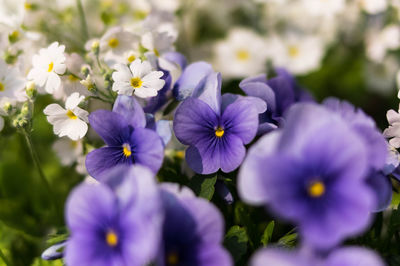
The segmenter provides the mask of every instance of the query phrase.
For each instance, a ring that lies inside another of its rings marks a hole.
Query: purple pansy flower
[[[114,105],[113,111],[99,110],[94,112],[89,115],[89,123],[105,142],[107,146],[95,150],[89,153],[86,158],[86,167],[89,174],[95,178],[100,179],[102,174],[114,166],[123,164],[127,165],[138,164],[148,166],[155,174],[162,165],[163,157],[163,144],[161,138],[155,131],[145,128],[146,124],[146,118],[144,113],[138,102],[131,96],[119,96]]]
[[[246,97],[227,94],[221,97],[221,78],[219,73],[211,73],[206,78],[201,86],[197,86],[189,98],[183,101],[176,111],[174,118],[173,129],[178,140],[182,143],[189,146],[186,152],[186,160],[189,166],[196,172],[202,174],[208,174],[216,172],[219,168],[224,172],[230,172],[236,169],[241,163],[245,155],[245,149],[244,145],[252,141],[256,134],[258,125],[258,114],[265,111],[266,107],[265,103],[260,99],[253,97]]]
[[[313,101],[311,95],[299,87],[292,76],[283,68],[277,68],[275,71],[277,76],[267,80],[266,75],[264,74],[244,79],[239,85],[240,87],[247,95],[257,97],[265,101],[268,107],[267,111],[261,114],[259,118],[260,122],[258,134],[264,134],[280,126],[283,126],[284,120],[284,114],[288,108],[297,102]]]
[[[328,98],[323,103],[324,106],[338,115],[359,135],[360,140],[362,140],[367,150],[367,156],[369,167],[369,174],[367,179],[367,183],[373,190],[377,199],[377,204],[373,208],[374,211],[380,211],[386,208],[390,204],[392,196],[392,185],[390,179],[385,172],[387,171],[386,162],[389,155],[388,148],[388,144],[382,134],[378,129],[373,119],[366,114],[360,109],[355,107],[350,103],[346,101],[341,101],[335,98]]]
[[[244,201],[255,204],[267,204],[275,214],[299,225],[299,230],[304,242],[312,247],[324,249],[333,247],[347,237],[360,233],[368,226],[370,219],[370,211],[375,205],[375,198],[372,191],[365,182],[369,171],[368,152],[364,143],[351,127],[330,110],[317,104],[301,103],[291,107],[288,113],[285,127],[264,136],[252,147],[239,172],[238,183],[239,192]]]
[[[77,187],[70,195],[66,204],[66,222],[71,234],[66,246],[65,255],[65,261],[67,265],[81,266],[93,265],[102,266],[121,266],[125,265],[138,266],[145,265],[155,258],[159,244],[162,222],[162,216],[160,194],[155,181],[154,174],[149,170],[141,166],[120,166],[113,169],[105,175],[107,182],[94,185],[84,184]],[[115,184],[113,177],[121,178]]]
[[[190,189],[184,188],[179,192],[177,184],[169,184],[167,183],[162,185],[162,200],[164,204],[165,217],[163,228],[163,241],[159,259],[159,265],[174,266],[184,266],[188,265],[199,266],[228,266],[233,265],[232,260],[228,252],[223,248],[222,243],[224,232],[224,225],[222,216],[216,207],[209,202],[201,198],[196,198]]]

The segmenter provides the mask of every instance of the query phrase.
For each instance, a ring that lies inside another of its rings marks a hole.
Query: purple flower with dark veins
[[[364,142],[351,126],[333,112],[320,105],[308,103],[299,103],[288,110],[285,128],[270,133],[261,138],[257,143],[253,145],[240,170],[238,180],[238,190],[243,200],[249,203],[267,205],[277,216],[296,223],[304,244],[319,249],[329,249],[338,244],[346,238],[360,233],[368,227],[370,220],[370,211],[376,204],[376,199],[373,192],[366,182],[369,171],[369,154]]]
[[[165,183],[161,186],[162,190],[162,201],[164,205],[165,215],[163,230],[163,236],[162,247],[159,258],[159,265],[172,266],[229,266],[233,265],[232,259],[227,251],[223,248],[222,243],[224,232],[224,220],[218,209],[208,201],[201,198],[197,198],[190,189],[184,188],[180,191],[177,184],[171,184]]]
[[[185,99],[177,109],[175,114],[173,127],[177,139],[182,143],[190,146],[186,151],[186,160],[190,167],[196,172],[202,174],[208,174],[216,172],[219,168],[224,172],[230,172],[236,169],[242,162],[246,152],[245,145],[251,142],[256,134],[258,126],[258,114],[266,110],[266,103],[259,99],[254,97],[246,97],[230,94],[226,94],[221,97],[221,78],[219,73],[211,73],[196,88],[191,94],[191,96]]]
[[[146,128],[146,118],[142,108],[136,100],[131,96],[119,96],[114,105],[113,111],[99,110],[94,112],[89,115],[89,122],[93,129],[97,132],[108,146],[94,150],[87,155],[86,160],[86,167],[89,174],[97,179],[101,179],[101,175],[106,171],[117,165],[127,165],[138,164],[146,166],[155,173],[159,170],[162,164],[164,150],[162,140],[158,134],[153,130]]]
[[[157,253],[160,242],[163,216],[160,193],[155,181],[154,174],[146,168],[141,166],[118,166],[105,175],[105,183],[94,184],[83,184],[74,189],[66,202],[66,222],[70,232],[70,237],[67,242],[65,252],[65,261],[67,265],[82,266],[92,265],[101,266],[139,266],[146,265],[154,259]]]

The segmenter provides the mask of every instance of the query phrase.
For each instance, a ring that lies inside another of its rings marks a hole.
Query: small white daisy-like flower
[[[46,92],[51,94],[55,91],[59,89],[61,85],[61,80],[59,76],[60,75],[64,74],[66,70],[66,66],[65,62],[66,58],[64,54],[65,46],[61,45],[57,42],[53,42],[48,48],[43,48],[39,50],[39,54],[33,56],[32,62],[33,68],[28,74],[28,79],[33,80],[37,86],[44,87]]]
[[[65,105],[66,110],[57,104],[51,104],[46,107],[43,112],[47,115],[47,119],[49,123],[53,125],[53,129],[54,133],[60,137],[67,136],[73,140],[77,140],[84,137],[88,129],[88,112],[78,107],[78,105],[84,98],[84,96],[79,96],[79,93],[73,93],[67,99]]]
[[[400,114],[394,110],[390,109],[387,113],[387,119],[389,123],[389,127],[384,130],[383,134],[386,138],[390,138],[389,143],[392,147],[396,148],[400,148]]]
[[[264,39],[253,31],[241,28],[233,28],[226,39],[217,43],[214,48],[215,64],[217,70],[221,72],[223,77],[236,78],[242,78],[258,74],[264,72],[266,68],[266,63],[267,55],[266,51],[268,48]]]
[[[166,81],[160,78],[164,75],[162,71],[152,71],[151,64],[147,61],[142,62],[140,59],[137,59],[131,63],[129,67],[123,64],[117,64],[115,67],[116,71],[113,73],[112,77],[114,81],[113,87],[112,89],[120,94],[128,95],[132,95],[133,93],[137,96],[143,98],[153,97],[157,95],[158,91],[162,89]]]
[[[167,32],[158,32],[154,31],[143,34],[141,41],[142,45],[150,52],[159,57],[165,53],[174,50],[173,44],[175,40],[175,37],[171,35]]]
[[[7,98],[12,100],[23,101],[26,99],[24,91],[25,85],[25,80],[20,74],[19,70],[14,67],[9,67],[4,61],[0,59],[0,98]]]
[[[343,11],[346,6],[346,1],[344,0],[302,0],[302,4],[304,5],[304,10],[310,14],[316,16],[326,17],[330,18]]]
[[[324,41],[317,36],[309,35],[309,36],[290,34],[282,37],[278,36],[273,36],[268,43],[268,52],[274,66],[287,68],[292,74],[306,74],[319,68],[324,54]]]
[[[100,52],[104,53],[105,52],[110,52],[114,54],[118,54],[120,55],[129,50],[135,48],[138,44],[139,38],[135,35],[125,30],[121,27],[113,27],[108,30],[102,37],[100,40]]]

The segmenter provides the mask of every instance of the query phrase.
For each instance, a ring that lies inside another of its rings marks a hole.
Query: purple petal
[[[181,203],[190,213],[194,219],[196,223],[196,228],[194,228],[196,234],[201,237],[201,242],[205,244],[217,244],[221,243],[223,238],[224,232],[224,221],[222,216],[218,209],[215,206],[205,199],[193,197],[194,198],[180,198]]]
[[[245,80],[239,84],[240,87],[246,94],[250,96],[257,97],[263,100],[267,103],[268,109],[270,112],[274,112],[276,109],[276,103],[275,92],[265,82],[255,81],[250,82]]]
[[[107,145],[112,146],[119,146],[123,144],[129,137],[129,133],[128,124],[124,117],[117,113],[105,110],[97,110],[89,115],[89,122],[92,127],[97,133],[104,141]]]
[[[187,63],[187,61],[184,55],[178,52],[168,52],[163,55],[163,57],[169,61],[173,62],[179,65],[183,71],[186,67]]]
[[[87,154],[85,164],[86,164],[86,168],[89,174],[90,175],[98,180],[102,181],[102,176],[109,170],[115,166],[121,164],[132,164],[132,161],[127,159],[124,155],[122,146],[115,146],[111,147],[104,147],[94,150]]]
[[[219,115],[221,112],[221,87],[222,81],[220,73],[211,73],[204,79],[204,83],[200,82],[193,92],[192,96],[201,100],[209,105],[213,109],[215,113]]]
[[[367,183],[374,192],[377,200],[376,199],[377,204],[374,208],[373,212],[378,212],[382,211],[387,208],[390,204],[392,199],[392,184],[390,178],[379,172],[372,172],[367,179]]]
[[[324,266],[356,266],[360,265],[365,266],[384,266],[385,264],[381,258],[373,251],[365,248],[357,247],[344,247],[336,250],[332,252],[326,260]]]
[[[213,72],[212,67],[210,64],[203,62],[196,62],[186,67],[178,81],[176,83],[174,89],[174,95],[177,99],[177,100],[181,101],[192,95],[194,90],[202,79],[203,79],[209,74]]]
[[[80,234],[84,234],[97,233],[96,230],[103,229],[105,224],[110,223],[118,209],[117,206],[117,201],[111,190],[106,186],[101,184],[97,185],[88,185],[84,184],[79,186],[72,191],[68,198],[66,205],[66,221],[68,226],[72,233],[73,238],[75,233]],[[96,209],[92,207],[96,205]]]
[[[222,246],[214,244],[215,245],[201,245],[198,249],[198,258],[199,266],[230,266],[234,265],[230,254]]]
[[[231,104],[237,101],[237,100],[241,100],[245,99],[252,102],[251,103],[252,107],[256,108],[257,113],[262,114],[260,113],[264,113],[267,109],[267,103],[262,100],[258,98],[250,96],[243,96],[235,94],[227,93],[225,93],[222,97],[222,109],[221,107],[222,112]]]
[[[227,107],[222,115],[221,121],[227,133],[236,135],[242,140],[244,144],[248,144],[249,142],[253,140],[256,135],[258,127],[258,113],[251,100],[246,100],[248,99],[244,98],[234,102]]]
[[[208,174],[215,173],[220,167],[219,156],[218,152],[212,151],[215,149],[210,147],[210,150],[207,154],[207,151],[204,151],[204,145],[200,150],[194,146],[190,146],[186,151],[185,156],[186,161],[192,170],[197,173],[204,174]],[[202,155],[201,153],[205,154],[207,155]]]
[[[127,122],[134,128],[139,127],[144,128],[146,125],[145,115],[142,108],[138,102],[137,102],[133,96],[119,95],[116,100],[113,107],[113,112],[115,112],[119,114],[124,117]]]
[[[238,178],[238,191],[241,198],[246,202],[255,205],[257,205],[268,202],[268,195],[265,190],[263,184],[263,172],[259,167],[264,165],[263,162],[266,157],[275,152],[278,145],[279,139],[281,135],[281,131],[275,131],[271,133],[264,136],[253,145],[250,149],[247,156],[242,165],[239,171]]]
[[[200,100],[193,98],[189,98],[182,103],[177,109],[175,113],[173,127],[176,136],[178,140],[182,143],[186,145],[194,145],[199,142],[201,138],[207,137],[215,130],[214,128],[218,126],[218,119],[217,115],[207,104]]]
[[[155,173],[157,173],[161,166],[163,161],[164,152],[164,148],[160,136],[155,132],[149,129],[140,128],[136,128],[131,134],[130,143],[132,151],[132,155],[134,158],[135,163],[137,163],[146,166],[150,169]]]

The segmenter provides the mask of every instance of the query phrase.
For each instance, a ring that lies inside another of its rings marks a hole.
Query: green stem
[[[29,150],[32,158],[34,162],[36,168],[38,169],[39,175],[43,184],[44,184],[50,193],[51,195],[51,188],[49,183],[45,176],[45,175],[40,165],[39,159],[37,154],[33,146],[31,135],[26,131],[28,130],[24,129],[23,132]]]
[[[82,31],[82,33],[84,37],[84,44],[89,39],[89,35],[87,23],[83,7],[81,1],[82,0],[76,0],[78,11],[80,18],[81,25]]]
[[[11,266],[11,265],[10,261],[6,258],[5,254],[3,253],[1,249],[0,250],[0,258],[2,259],[6,266]]]

